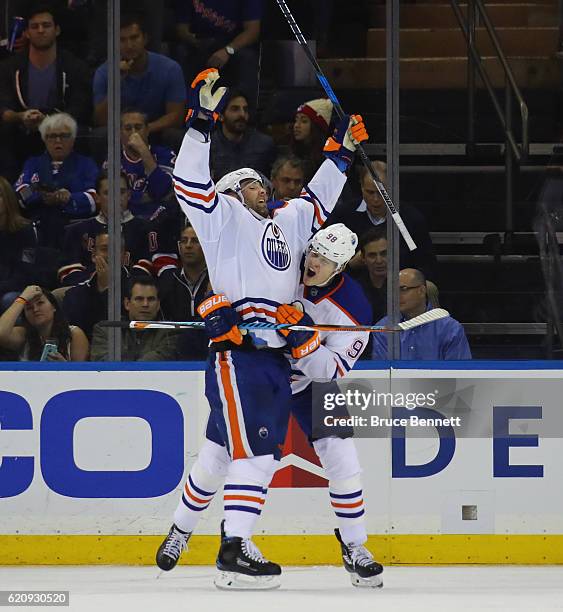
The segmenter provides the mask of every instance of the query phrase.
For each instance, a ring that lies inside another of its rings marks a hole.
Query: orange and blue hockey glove
[[[323,151],[325,156],[333,161],[342,172],[346,172],[353,160],[356,147],[362,142],[366,141],[369,137],[362,119],[361,115],[354,115],[350,116],[346,115],[338,124],[333,135],[327,139]]]
[[[227,297],[223,294],[214,294],[201,302],[197,309],[199,314],[205,322],[206,333],[212,342],[218,342],[229,341],[237,345],[241,345],[243,341],[243,337],[238,327],[239,318]]]
[[[193,127],[208,137],[225,104],[228,91],[226,87],[218,87],[213,91],[216,82],[219,78],[219,71],[215,68],[209,68],[202,71],[196,76],[191,85],[188,95],[187,113],[185,119],[186,128]]]
[[[320,337],[318,331],[294,331],[285,329],[277,332],[284,336],[288,345],[291,349],[292,356],[296,359],[306,357],[318,349],[320,345]],[[276,321],[281,324],[304,325],[312,325],[314,323],[310,316],[303,312],[297,305],[302,308],[301,303],[297,302],[291,305],[287,304],[283,304],[278,307],[276,311]]]

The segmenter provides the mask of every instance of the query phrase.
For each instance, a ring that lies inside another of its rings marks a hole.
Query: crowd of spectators
[[[44,357],[51,360],[107,360],[107,329],[98,324],[106,318],[109,278],[108,243],[109,182],[107,173],[108,67],[104,55],[105,33],[96,31],[105,18],[108,2],[101,0],[34,2],[4,0],[6,15],[25,14],[25,28],[10,52],[0,51],[0,358],[41,359],[41,347],[51,340],[58,349]],[[123,2],[120,30],[121,111],[120,126],[121,159],[122,315],[124,319],[198,320],[197,307],[211,288],[203,254],[194,230],[185,219],[173,195],[172,180],[176,154],[181,143],[188,84],[203,66],[217,66],[231,91],[211,139],[211,171],[215,181],[236,168],[252,167],[262,174],[272,202],[296,198],[324,160],[322,148],[334,125],[333,103],[324,98],[305,100],[295,109],[293,121],[287,125],[286,140],[277,142],[257,125],[258,58],[263,12],[262,0],[168,0],[159,12],[153,1]],[[328,223],[343,222],[358,234],[360,247],[348,270],[359,281],[372,306],[374,323],[387,312],[387,208],[365,169],[353,168],[345,191]],[[130,360],[205,359],[207,350],[204,334],[198,331],[144,334],[124,329],[122,357]],[[401,239],[400,268],[415,269],[418,279],[436,280],[436,260],[424,218],[415,208],[401,204],[401,215],[419,248],[412,254]],[[375,171],[386,182],[386,164],[374,162]],[[373,356],[386,357],[383,343],[373,346]],[[76,31],[65,31],[65,24],[75,23]]]

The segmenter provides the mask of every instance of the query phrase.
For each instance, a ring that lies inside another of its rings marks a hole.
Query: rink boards
[[[89,364],[60,367],[21,364],[18,371],[0,370],[0,564],[83,563],[150,564],[162,535],[168,530],[186,475],[194,460],[205,428],[208,406],[203,393],[204,376],[197,364]],[[422,437],[411,427],[397,425],[387,432],[366,428],[359,434],[377,436],[356,439],[362,465],[370,544],[384,563],[498,563],[563,564],[563,372],[549,363],[471,363],[440,370],[443,364],[387,364],[387,369],[353,371],[354,377],[368,382],[383,395],[413,392],[438,398],[432,406],[419,405],[411,411],[422,416],[457,415],[465,426],[439,429]],[[292,431],[291,442],[273,483],[259,525],[258,541],[265,552],[284,564],[335,563],[339,560],[323,471],[298,431]],[[223,500],[218,496],[203,518],[189,554],[190,563],[214,563]],[[393,405],[378,413],[392,418],[405,416],[405,408]]]

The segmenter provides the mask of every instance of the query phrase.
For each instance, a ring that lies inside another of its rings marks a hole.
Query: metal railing
[[[449,0],[467,42],[468,108],[468,149],[475,145],[475,78],[477,72],[486,88],[505,135],[505,171],[506,175],[505,228],[507,232],[513,231],[513,164],[515,160],[519,165],[527,157],[529,150],[528,123],[528,108],[517,85],[512,71],[503,52],[497,35],[482,0],[467,0],[467,20],[464,16],[458,0]],[[484,27],[490,38],[498,59],[503,69],[505,77],[505,97],[503,109],[476,46],[476,25],[479,17],[479,24]],[[518,144],[514,135],[512,123],[512,96],[516,99],[519,108],[521,120],[521,145]]]

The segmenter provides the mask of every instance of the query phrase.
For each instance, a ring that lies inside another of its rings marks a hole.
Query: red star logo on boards
[[[281,467],[276,473],[270,486],[274,488],[328,488],[328,481],[325,477],[321,464],[313,448],[308,441],[297,421],[292,414],[289,423],[288,430],[283,447]]]

